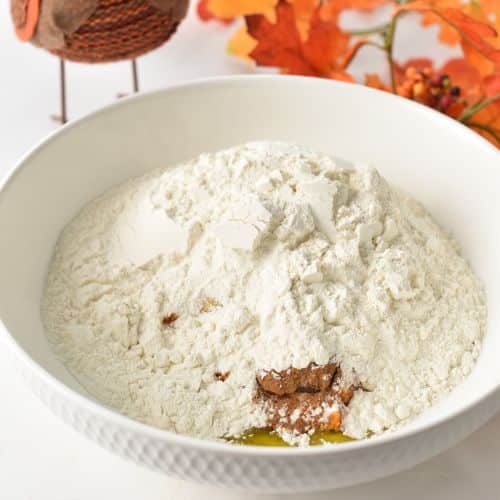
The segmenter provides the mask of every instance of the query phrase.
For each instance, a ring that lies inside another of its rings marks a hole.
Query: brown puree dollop
[[[341,427],[343,414],[355,391],[360,388],[359,384],[352,381],[347,381],[337,363],[330,362],[321,366],[311,362],[306,368],[290,368],[281,371],[271,370],[262,370],[256,375],[257,385],[255,401],[264,405],[265,412],[268,417],[268,427],[275,431],[286,431],[299,434],[330,430],[339,431]]]

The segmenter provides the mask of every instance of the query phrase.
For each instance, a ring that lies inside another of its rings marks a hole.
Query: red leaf
[[[249,55],[259,65],[275,67],[279,67],[291,73],[310,75],[314,75],[314,71],[306,61],[300,49],[301,45],[300,37],[295,24],[295,17],[292,9],[288,4],[280,3],[277,8],[277,18],[275,24],[270,23],[263,15],[254,15],[246,16],[247,31],[258,43]]]
[[[303,52],[306,58],[318,73],[318,76],[329,76],[332,70],[343,69],[342,60],[348,48],[349,36],[340,30],[337,24],[328,22],[321,19],[318,10],[312,15],[308,39],[303,44]]]
[[[302,41],[298,30],[293,7],[285,1],[281,0],[276,8],[276,23],[271,23],[262,15],[246,16],[248,34],[257,41],[257,45],[250,55],[259,65],[277,67],[286,73],[314,76],[329,77],[341,68],[339,61],[340,57],[345,54],[349,37],[339,29],[335,23],[321,20],[318,7],[312,15],[307,39]]]

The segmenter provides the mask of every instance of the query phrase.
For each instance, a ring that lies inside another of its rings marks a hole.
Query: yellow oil
[[[272,431],[257,429],[248,432],[244,435],[238,438],[232,438],[228,440],[232,443],[242,445],[288,447],[290,445],[280,438],[277,434]],[[348,437],[337,431],[324,431],[315,433],[311,436],[310,445],[321,445],[327,443],[343,443],[353,441],[353,439]]]

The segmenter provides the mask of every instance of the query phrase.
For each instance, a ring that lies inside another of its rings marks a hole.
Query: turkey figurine
[[[128,59],[132,61],[134,91],[138,90],[136,58],[158,47],[168,40],[187,13],[189,0],[11,0],[11,12],[17,36],[23,41],[29,41],[36,45],[49,51],[60,58],[61,84],[61,121],[66,122],[65,83],[65,60],[88,63],[103,63]]]

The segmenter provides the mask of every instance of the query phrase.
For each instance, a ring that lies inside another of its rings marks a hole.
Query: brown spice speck
[[[348,405],[352,398],[354,394],[353,387],[345,387],[341,389],[339,394],[342,402],[346,405]]]
[[[230,373],[229,371],[227,372],[215,372],[215,374],[214,374],[216,379],[223,382],[227,379]]]
[[[162,325],[165,326],[169,326],[173,324],[178,318],[178,315],[175,313],[171,313],[167,315],[162,319]]]
[[[202,307],[201,305],[200,312],[203,313],[207,313],[220,306],[220,304],[216,299],[209,297],[207,297],[203,302]]]

